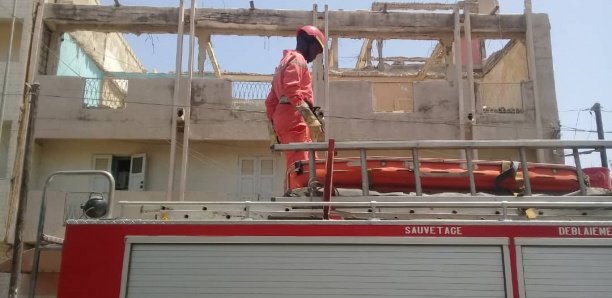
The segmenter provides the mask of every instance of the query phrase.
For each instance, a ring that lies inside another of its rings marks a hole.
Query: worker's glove
[[[311,110],[321,125],[321,129],[317,130],[317,134],[310,133],[313,142],[325,142],[325,120],[323,117],[323,110],[319,107],[313,107]]]
[[[316,118],[318,119],[322,126],[324,131],[325,126],[324,115],[323,111],[320,106],[315,106],[311,109]]]
[[[299,105],[295,107],[302,116],[307,124],[309,129],[311,139],[316,142],[324,140],[324,134],[321,122],[319,120],[314,114],[309,105],[305,101],[301,101]]]
[[[272,122],[268,122],[268,127],[270,142],[270,149],[273,149],[273,146],[280,143],[278,139],[278,137],[273,127],[273,126]]]

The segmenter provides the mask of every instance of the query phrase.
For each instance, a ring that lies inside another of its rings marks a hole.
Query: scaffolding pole
[[[463,79],[461,57],[461,37],[460,12],[460,8],[457,3],[454,10],[454,54],[455,74],[456,88],[458,97],[459,129],[459,140],[465,140],[465,113],[464,100]]]
[[[185,99],[184,112],[184,120],[183,143],[182,160],[180,182],[180,188],[179,201],[185,201],[186,183],[188,166],[189,152],[190,119],[191,111],[191,93],[193,77],[193,70],[195,39],[195,24],[196,0],[191,0],[191,7],[189,19],[190,21],[190,34],[189,45],[188,68],[188,80],[187,95]]]
[[[177,42],[176,63],[175,68],[176,72],[173,96],[173,103],[171,107],[172,119],[171,129],[170,154],[169,161],[168,180],[166,200],[171,201],[173,196],[173,190],[175,166],[177,135],[177,131],[178,111],[177,111],[181,77],[182,65],[183,40],[184,22],[184,0],[180,0],[179,7],[179,14],[178,25]]]

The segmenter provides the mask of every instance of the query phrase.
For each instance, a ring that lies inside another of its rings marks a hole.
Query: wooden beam
[[[371,52],[373,41],[372,39],[366,39],[363,44],[358,57],[355,68],[357,69],[361,69],[365,67],[367,64],[367,66],[371,65]]]
[[[432,65],[442,57],[445,51],[445,47],[441,44],[443,43],[438,43],[433,51],[431,56],[426,62],[422,69],[418,71],[417,78],[420,80],[425,79],[426,76],[428,71],[430,70]]]
[[[52,29],[66,32],[79,30],[106,32],[156,33],[177,33],[178,8],[126,6],[117,7],[105,6],[61,4],[47,4],[45,10],[45,22]],[[383,39],[437,39],[445,35],[453,35],[453,15],[442,13],[383,12],[355,11],[329,11],[329,35],[340,37]],[[196,11],[196,27],[213,35],[294,36],[296,28],[312,23],[313,11],[274,10],[264,9],[215,9],[201,8]],[[523,36],[525,31],[524,15],[474,15],[472,21],[472,29],[474,38],[514,38]],[[316,17],[321,20],[324,16],[324,12],[319,12]]]
[[[386,7],[387,10],[453,10],[456,4],[436,3],[413,3],[391,2],[373,2],[371,9],[373,11],[379,11]]]
[[[217,77],[221,77],[221,71],[217,61],[216,56],[213,49],[212,44],[209,40],[206,45],[206,51],[208,55],[210,58],[211,63],[214,72]]]

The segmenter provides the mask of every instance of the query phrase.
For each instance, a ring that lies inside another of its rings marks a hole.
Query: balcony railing
[[[266,99],[271,89],[271,82],[239,81],[232,81],[232,97],[234,100],[245,101],[253,101],[262,100],[262,101]]]
[[[84,97],[83,106],[86,108],[102,108],[119,109],[125,107],[128,88],[128,80],[124,79],[104,78],[101,79],[97,78],[88,78],[85,80]]]

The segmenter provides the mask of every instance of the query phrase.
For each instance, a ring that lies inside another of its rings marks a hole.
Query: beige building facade
[[[286,169],[282,154],[270,152],[263,97],[245,98],[236,95],[235,89],[255,81],[270,80],[269,76],[254,76],[203,71],[190,82],[184,77],[178,86],[173,78],[117,76],[110,73],[143,73],[144,69],[119,32],[176,32],[175,9],[151,8],[145,14],[128,7],[120,8],[79,5],[79,14],[70,13],[63,4],[48,4],[44,21],[49,31],[49,52],[58,51],[61,35],[68,33],[75,41],[94,40],[105,44],[81,43],[81,47],[104,73],[99,78],[57,76],[60,59],[48,54],[36,79],[41,87],[35,130],[35,141],[25,240],[33,243],[39,201],[45,180],[53,172],[68,170],[104,169],[114,175],[117,200],[162,200],[179,198],[180,173],[185,122],[190,122],[185,199],[193,201],[264,201],[283,194]],[[454,25],[452,10],[446,14],[423,12],[418,23],[404,16],[412,13],[401,10],[387,12],[329,12],[330,47],[327,60],[329,75],[323,74],[322,59],[313,64],[316,103],[326,109],[327,137],[340,141],[548,139],[560,138],[555,92],[549,22],[546,14],[534,14],[532,27],[528,27],[523,16],[496,15],[495,5],[470,10],[471,27],[463,21]],[[243,10],[200,9],[198,16],[211,21],[199,23],[196,34],[202,46],[214,34],[273,35],[286,36],[293,33],[289,29],[313,19],[311,11],[290,11],[256,10],[245,17]],[[63,236],[63,219],[82,217],[79,207],[92,193],[105,193],[108,186],[105,181],[90,177],[56,179],[50,188],[47,224],[50,234]],[[437,40],[439,44],[429,57],[406,57],[383,60],[383,47],[376,44],[376,37],[392,39],[418,39]],[[339,69],[334,45],[341,36],[364,39],[363,54],[354,69]],[[178,100],[190,108],[190,114],[178,118],[174,190],[168,190],[173,114],[179,112],[173,101],[175,87],[180,89]],[[519,152],[479,150],[478,159],[518,160]],[[488,39],[508,39],[507,45],[495,53],[484,53],[481,45]],[[540,155],[529,151],[528,156],[531,161],[556,162],[561,159],[552,150]],[[460,152],[431,150],[421,153],[422,157],[461,158]],[[473,31],[472,43],[453,42],[457,27]],[[294,18],[264,21],[278,24],[253,24],[250,20],[278,14],[288,14]],[[8,156],[12,156],[16,135],[7,142]],[[213,60],[212,49],[205,45],[198,48]],[[369,32],[362,29],[377,21],[383,24]],[[461,58],[460,51],[467,52],[471,46],[471,59]],[[317,25],[324,27],[323,13],[318,12]],[[52,285],[56,276],[50,275],[42,280]],[[0,202],[10,210],[8,194]],[[126,59],[131,62],[122,66],[113,64]],[[22,9],[25,18],[32,6]],[[403,156],[411,156],[406,152],[391,152]],[[7,173],[13,161],[6,160]],[[9,127],[17,125],[15,116]],[[12,230],[8,225],[0,233]],[[6,214],[0,214],[0,218],[11,218]],[[29,43],[25,38],[20,47]]]

